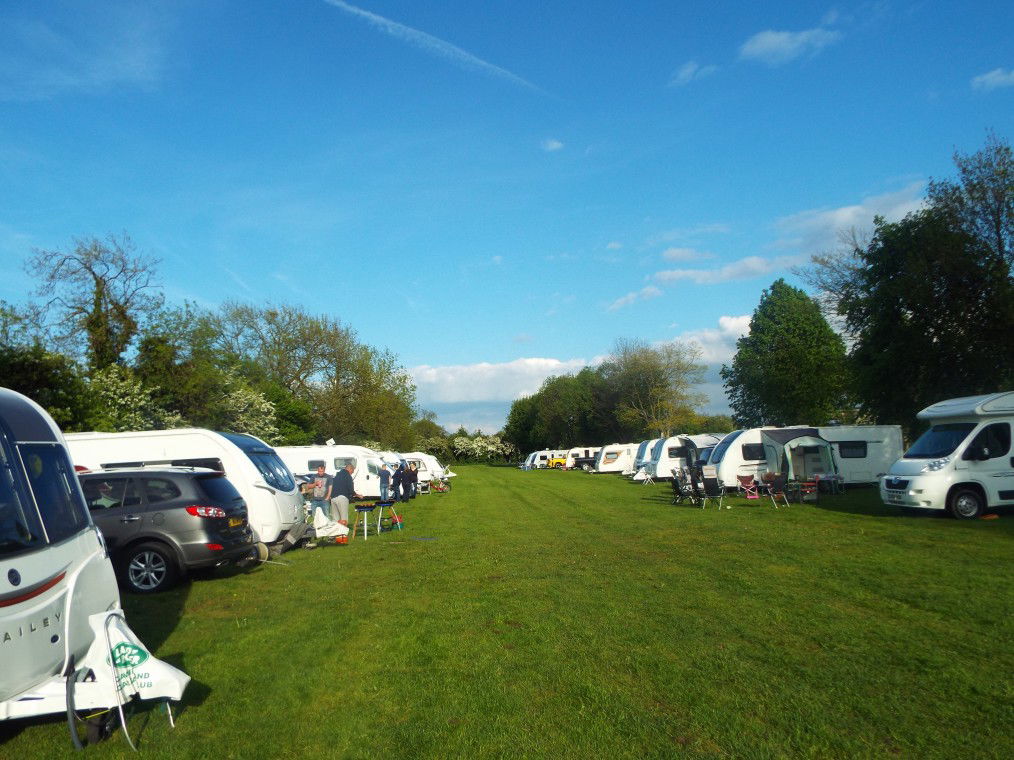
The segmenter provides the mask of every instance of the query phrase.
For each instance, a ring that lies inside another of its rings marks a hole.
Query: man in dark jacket
[[[351,463],[337,471],[332,488],[332,502],[333,511],[337,512],[337,522],[347,526],[348,522],[349,504],[352,499],[359,499],[363,497],[355,492],[352,474],[354,467]]]
[[[403,464],[399,464],[392,476],[392,481],[393,491],[392,498],[396,501],[403,501],[402,490],[404,483],[404,479],[405,473]]]

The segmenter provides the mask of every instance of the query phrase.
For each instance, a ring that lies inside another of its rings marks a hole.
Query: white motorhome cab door
[[[1014,458],[1011,451],[1011,426],[1009,422],[994,422],[985,425],[977,432],[955,464],[957,478],[967,478],[979,483],[986,493],[987,505],[1014,504]]]

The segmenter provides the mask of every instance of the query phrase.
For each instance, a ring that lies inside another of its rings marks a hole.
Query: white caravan
[[[846,484],[876,483],[903,454],[903,443],[901,427],[897,425],[835,425],[816,427],[821,436],[833,446],[839,473]]]
[[[621,473],[628,470],[632,467],[638,444],[634,443],[615,443],[602,447],[596,458],[595,464],[591,472],[598,473],[614,472]]]
[[[332,476],[349,464],[354,465],[352,475],[355,492],[366,498],[380,498],[379,478],[380,466],[386,462],[373,450],[365,447],[352,445],[309,445],[307,446],[281,446],[276,448],[277,454],[291,471],[298,475],[307,475],[315,473],[318,465],[324,465],[326,472]]]
[[[408,463],[416,463],[419,483],[428,483],[434,480],[444,480],[451,477],[456,477],[456,474],[441,465],[434,455],[422,452],[410,452],[402,455]]]
[[[565,468],[570,469],[582,468],[580,469],[590,470],[601,447],[587,446],[578,446],[570,449],[567,453]]]
[[[92,432],[67,434],[66,438],[75,464],[94,470],[115,466],[163,465],[208,467],[224,473],[246,501],[249,523],[258,541],[268,545],[280,540],[297,521],[303,519],[303,500],[292,474],[274,450],[266,443],[253,435],[216,432],[206,429],[186,428],[182,429],[115,433]]]
[[[642,441],[639,445],[636,453],[633,466],[635,477],[639,476],[642,480],[646,474],[646,467],[651,458],[653,450],[659,439],[655,438]]]
[[[880,496],[886,504],[925,509],[947,509],[956,518],[969,519],[976,517],[987,507],[1014,506],[1014,453],[1011,449],[1011,428],[1014,423],[1014,391],[952,399],[936,403],[920,411],[917,418],[929,422],[931,426],[890,469],[880,481]]]
[[[32,400],[7,389],[0,389],[0,663],[0,720],[66,713],[72,729],[71,739],[78,748],[82,747],[72,716],[79,711],[96,716],[92,721],[106,721],[118,716],[128,740],[122,707],[136,694],[142,699],[180,700],[190,677],[152,656],[127,625],[121,606],[115,576],[101,536],[91,521],[63,436],[48,414]]]
[[[691,435],[681,434],[664,439],[659,439],[656,443],[652,458],[645,465],[646,474],[656,480],[671,479],[673,470],[683,470],[696,462],[697,452],[702,449],[715,446],[723,439],[721,435],[707,433]],[[689,461],[688,456],[693,460]]]
[[[716,477],[721,485],[726,488],[735,488],[738,483],[737,475],[753,475],[758,481],[766,469],[766,459],[761,438],[761,428],[738,430],[728,434],[717,444],[712,452],[707,465],[703,468],[705,477]]]

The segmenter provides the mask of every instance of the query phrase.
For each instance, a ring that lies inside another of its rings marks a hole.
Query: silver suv
[[[156,592],[168,588],[189,570],[213,567],[242,559],[251,555],[256,545],[248,523],[246,503],[222,472],[203,468],[158,466],[138,468],[116,468],[78,474],[92,519],[101,532],[123,583],[129,590],[140,593]]]

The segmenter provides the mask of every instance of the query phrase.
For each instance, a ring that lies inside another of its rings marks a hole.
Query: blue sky
[[[75,238],[127,232],[142,251],[158,258],[168,298],[213,306],[228,298],[262,304],[289,302],[338,317],[372,345],[391,349],[416,378],[420,403],[448,427],[499,429],[513,397],[536,390],[544,377],[600,360],[618,338],[698,340],[709,365],[711,411],[727,409],[715,369],[730,358],[763,289],[803,261],[834,246],[838,229],[867,228],[876,212],[894,219],[917,207],[928,178],[953,176],[952,154],[980,149],[989,128],[1010,140],[1014,107],[1014,16],[994,4],[958,2],[793,3],[584,2],[341,0],[129,2],[15,2],[0,5],[0,298],[20,303],[34,285],[20,265],[33,248],[68,249]]]

